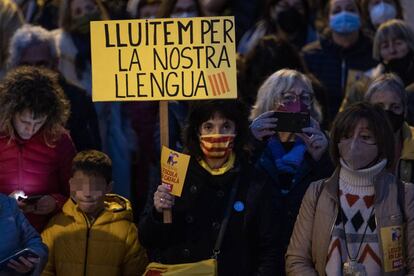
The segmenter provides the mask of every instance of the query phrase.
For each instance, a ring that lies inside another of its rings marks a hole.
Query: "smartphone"
[[[283,132],[302,133],[302,129],[310,126],[310,117],[309,113],[301,112],[297,113],[285,112],[275,112],[274,116],[278,119],[277,123],[277,127],[273,130]]]
[[[14,260],[19,262],[19,258],[21,257],[28,258],[39,258],[39,255],[38,255],[32,250],[28,248],[24,248],[26,249],[21,250],[10,256],[0,261],[0,271],[6,271],[11,269],[6,265],[11,261],[9,260]]]
[[[43,195],[32,195],[34,196],[29,196],[25,198],[21,197],[18,198],[18,200],[23,202],[24,203],[28,205],[32,205],[36,204],[39,199],[43,197]]]

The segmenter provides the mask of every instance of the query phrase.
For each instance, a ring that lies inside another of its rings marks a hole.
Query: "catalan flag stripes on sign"
[[[221,72],[221,73],[209,75],[208,77],[209,81],[211,87],[213,92],[213,96],[217,96],[230,92],[230,91],[226,75],[224,72]]]

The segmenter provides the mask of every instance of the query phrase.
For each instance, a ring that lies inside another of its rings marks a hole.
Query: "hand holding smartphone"
[[[3,271],[9,271],[12,269],[7,265],[13,260],[20,263],[20,262],[19,258],[22,257],[26,259],[31,258],[33,258],[38,259],[39,257],[34,251],[28,248],[24,248],[26,249],[21,250],[10,256],[0,261],[0,272]]]
[[[34,196],[20,197],[19,196],[18,200],[28,205],[35,205],[40,199],[41,197],[42,199],[43,195],[32,195]]]

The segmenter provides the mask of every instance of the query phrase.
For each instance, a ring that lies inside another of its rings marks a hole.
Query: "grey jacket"
[[[338,212],[339,169],[337,169],[331,177],[324,182],[323,180],[311,183],[307,191],[303,200],[286,255],[286,275],[325,275],[325,270],[329,244],[331,235]],[[382,275],[390,276],[393,275],[414,275],[414,185],[410,184],[404,184],[404,202],[399,204],[398,199],[398,187],[395,176],[383,170],[376,178],[374,182],[376,196],[374,205],[377,228],[380,246],[380,254],[382,266]],[[388,231],[399,227],[403,230],[403,245],[401,254],[405,256],[405,267],[395,271],[390,271],[393,269],[385,269],[383,262],[389,260],[385,257],[386,247],[385,241],[382,237],[381,231]],[[404,206],[405,216],[399,205]]]

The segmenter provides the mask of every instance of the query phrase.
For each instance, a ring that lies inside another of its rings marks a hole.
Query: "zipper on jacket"
[[[332,224],[330,231],[330,236],[332,236],[333,228],[334,230],[335,223],[337,219],[338,213],[338,208],[336,208],[334,219],[333,219],[331,224]]]
[[[83,275],[86,276],[87,274],[87,264],[88,252],[89,240],[90,230],[91,226],[88,219],[85,215],[83,215],[85,219],[87,227],[86,238],[85,251],[84,260],[84,264]]]
[[[341,64],[341,87],[342,93],[344,93],[345,96],[346,90],[345,92],[346,84],[346,63],[345,59],[342,59]]]
[[[339,211],[338,207],[339,208],[340,208],[339,205],[335,204],[337,205],[337,208],[335,208],[335,215],[331,223],[330,233],[328,243],[326,250],[327,253],[329,251],[329,247],[331,240],[332,233],[335,225],[335,221],[336,222]],[[323,262],[323,267],[326,267],[326,257],[325,260]]]
[[[23,169],[22,152],[23,150],[21,145],[17,144],[18,149],[19,153],[18,160],[18,167],[19,165],[18,172],[18,189],[16,190],[20,190],[23,191],[22,182],[22,173]],[[27,192],[25,191],[24,191],[25,193]]]

